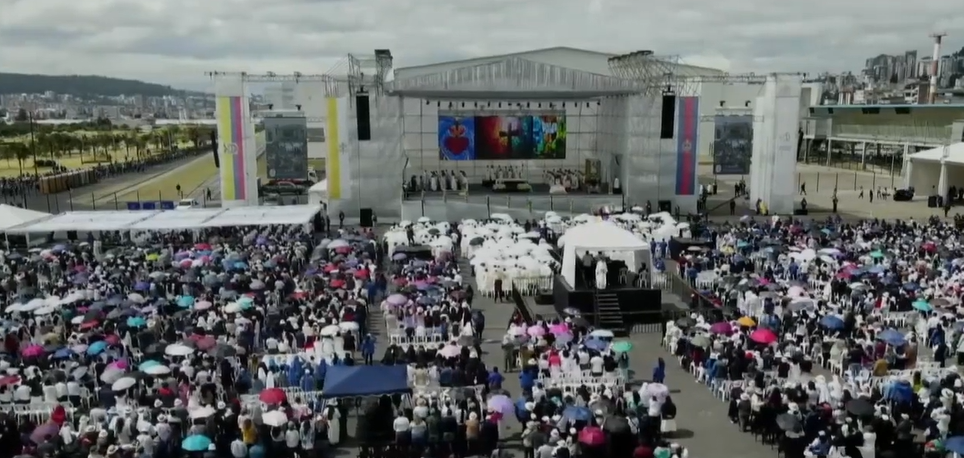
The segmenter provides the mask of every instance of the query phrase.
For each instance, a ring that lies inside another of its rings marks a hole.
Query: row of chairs
[[[32,402],[28,404],[0,404],[0,411],[11,413],[18,417],[27,417],[39,423],[44,421],[50,416],[53,409],[58,406],[63,406],[68,417],[72,419],[76,409],[69,403],[43,402]]]
[[[435,334],[420,336],[417,335],[410,338],[406,335],[402,334],[389,334],[389,345],[395,345],[406,350],[412,346],[434,349],[440,348],[446,344],[443,334]]]

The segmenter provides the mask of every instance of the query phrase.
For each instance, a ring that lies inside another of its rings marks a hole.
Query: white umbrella
[[[25,304],[21,308],[21,310],[27,312],[31,312],[42,307],[46,305],[44,299],[34,299]]]
[[[169,367],[162,365],[149,366],[146,370],[143,371],[143,372],[150,375],[164,375],[170,373],[171,369]]]
[[[9,313],[16,312],[24,311],[23,308],[25,304],[19,303],[14,303],[6,308],[5,311]]]
[[[329,325],[321,329],[320,335],[326,337],[332,337],[337,335],[340,331],[339,325]]]
[[[209,406],[205,406],[189,411],[189,417],[192,419],[200,419],[210,417],[216,413],[215,409]]]
[[[236,313],[240,311],[241,310],[241,306],[237,303],[233,302],[228,304],[222,309],[225,313]]]
[[[132,387],[136,384],[136,380],[131,377],[122,377],[114,382],[111,386],[112,390],[117,391],[121,391],[126,390]]]
[[[53,313],[57,310],[57,307],[53,306],[44,306],[33,311],[34,315],[47,315]]]
[[[423,217],[418,218],[417,221],[419,223],[426,223],[431,222],[431,218],[423,216]]]
[[[347,241],[340,239],[333,241],[327,245],[328,250],[329,249],[336,249],[340,248],[349,247],[350,245]]]
[[[82,324],[84,320],[84,316],[82,314],[71,319],[71,323],[77,325]]]
[[[207,301],[199,301],[194,304],[194,309],[199,310],[205,310],[211,308],[213,304],[211,302]]]
[[[339,322],[338,327],[342,330],[348,332],[355,332],[359,330],[359,326],[356,322],[350,321]]]
[[[194,349],[184,345],[180,344],[170,344],[165,349],[165,354],[172,356],[186,356],[194,353]]]
[[[100,380],[105,383],[113,383],[123,377],[125,371],[115,368],[111,368],[104,371],[100,376]]]
[[[609,330],[596,330],[590,333],[591,338],[592,337],[601,338],[615,338],[615,336],[613,332]]]
[[[262,422],[266,425],[275,427],[279,427],[285,425],[288,421],[287,415],[284,412],[275,410],[262,414]]]
[[[145,302],[145,298],[141,295],[136,293],[132,293],[128,295],[128,300],[132,301],[132,302],[140,304]]]

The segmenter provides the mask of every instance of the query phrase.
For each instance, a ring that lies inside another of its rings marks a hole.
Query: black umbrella
[[[802,423],[799,418],[791,414],[784,413],[777,416],[776,421],[779,428],[784,431],[791,432],[802,432],[803,428]]]
[[[237,349],[231,345],[223,344],[219,344],[209,350],[208,349],[208,354],[217,358],[224,358],[233,357],[237,355]]]
[[[849,401],[846,405],[846,410],[851,414],[858,416],[869,416],[873,415],[875,411],[874,407],[868,400],[862,399],[854,399]]]
[[[603,425],[603,429],[608,432],[616,434],[625,433],[631,430],[628,420],[624,417],[610,416],[605,419]]]

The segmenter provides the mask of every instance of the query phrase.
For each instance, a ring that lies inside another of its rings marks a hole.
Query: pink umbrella
[[[211,246],[210,244],[204,243],[197,243],[194,248],[197,250],[204,251],[210,251],[212,247]]]
[[[778,340],[777,335],[768,329],[760,328],[755,330],[750,334],[749,338],[753,341],[761,344],[768,345],[774,343]]]
[[[22,350],[22,355],[26,357],[37,357],[42,356],[45,352],[43,347],[39,345],[30,345]]]
[[[127,360],[123,359],[116,361],[107,366],[109,367],[107,368],[112,368],[123,371],[129,368]]]
[[[542,326],[534,326],[527,329],[528,336],[529,335],[533,337],[539,337],[544,336],[546,332],[544,327]]]
[[[182,268],[190,268],[194,262],[190,259],[186,259],[181,261],[180,260],[179,266]]]
[[[712,325],[709,329],[711,333],[716,334],[730,335],[733,331],[733,326],[726,322],[720,322]]]
[[[606,443],[605,433],[600,429],[596,427],[585,427],[579,432],[578,437],[579,442],[593,447],[602,445]]]
[[[550,327],[550,332],[555,335],[559,335],[569,333],[569,329],[567,325],[563,324],[555,324]]]

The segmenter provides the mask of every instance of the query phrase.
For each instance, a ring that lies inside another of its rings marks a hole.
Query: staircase
[[[595,321],[594,325],[598,328],[605,329],[618,333],[625,333],[625,328],[617,294],[603,290],[595,289]]]

